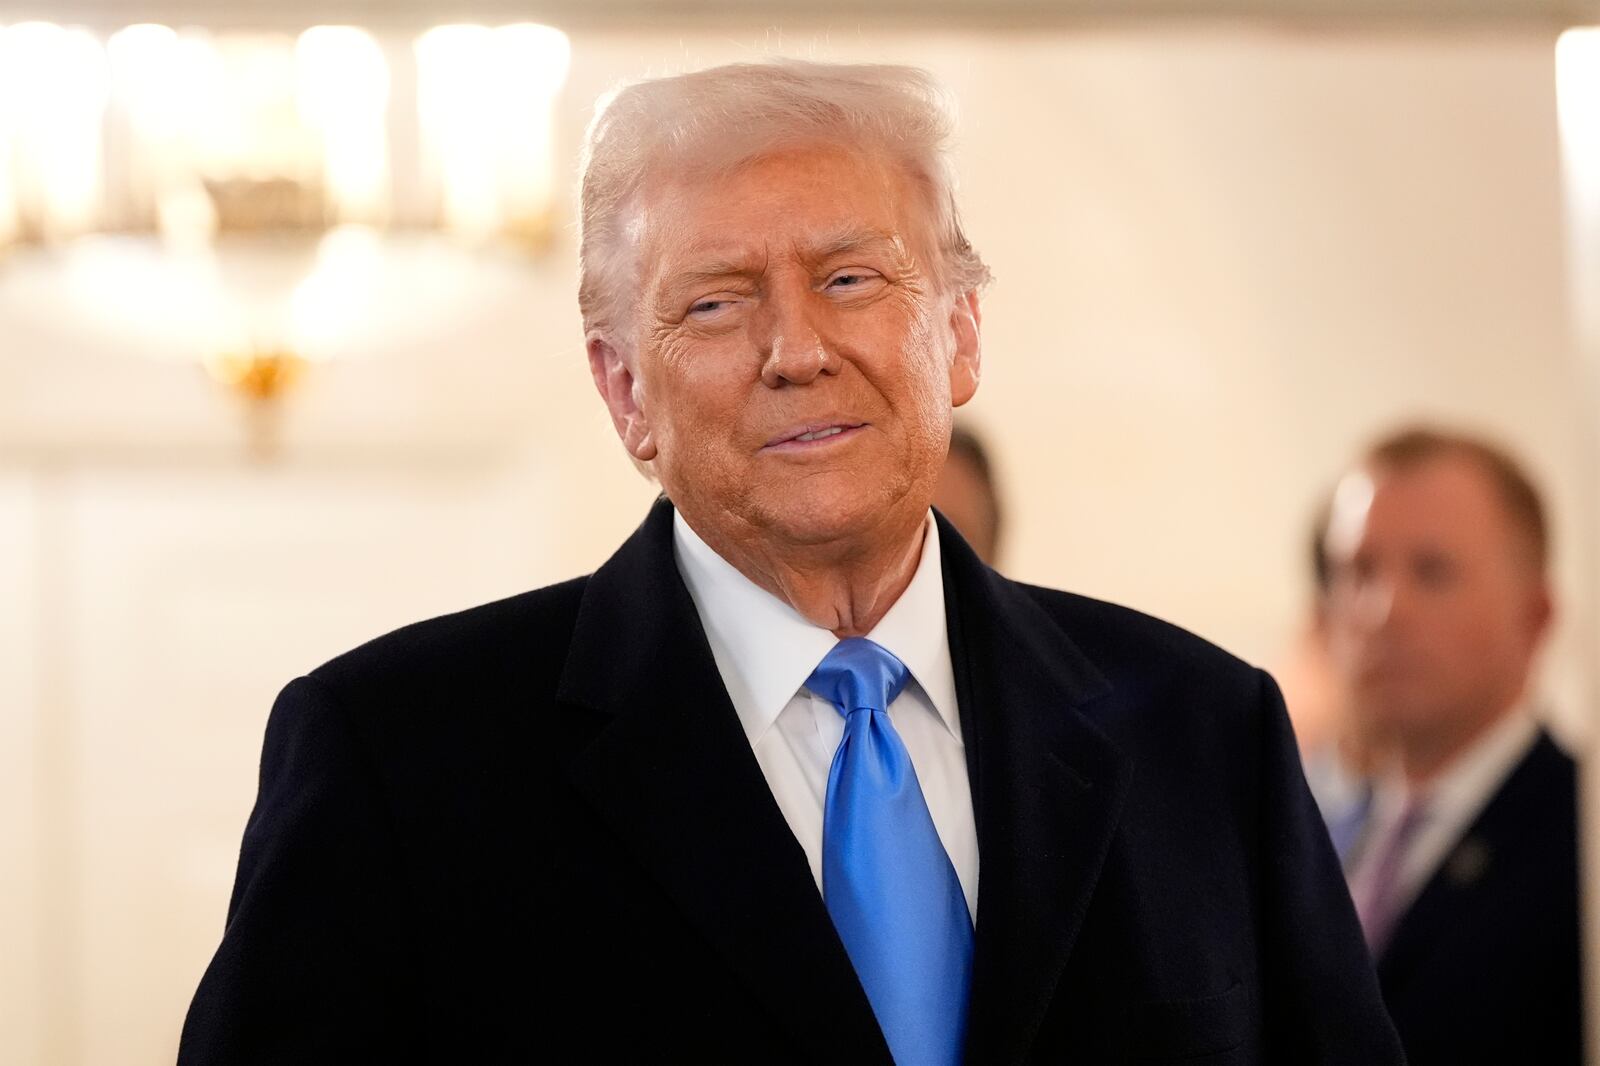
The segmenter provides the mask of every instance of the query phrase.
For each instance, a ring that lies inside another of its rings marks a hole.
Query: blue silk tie
[[[832,702],[845,718],[845,731],[832,763],[826,793],[823,839],[823,891],[825,903],[871,1005],[897,1066],[952,1066],[960,1062],[966,1027],[974,935],[961,886],[934,826],[906,748],[890,722],[886,709],[907,682],[907,668],[888,650],[864,638],[849,638],[834,646],[805,684],[811,692]]]

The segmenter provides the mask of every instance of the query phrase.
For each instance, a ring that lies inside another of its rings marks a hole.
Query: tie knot
[[[1396,833],[1403,836],[1408,837],[1415,833],[1428,818],[1430,813],[1427,801],[1424,797],[1414,796],[1407,801],[1397,824]]]
[[[854,637],[839,642],[824,658],[807,680],[806,687],[815,694],[830,701],[846,718],[856,709],[885,710],[903,688],[908,678],[907,667],[892,653],[869,639]]]

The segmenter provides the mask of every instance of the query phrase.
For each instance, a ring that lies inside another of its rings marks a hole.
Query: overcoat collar
[[[610,722],[571,762],[572,781],[740,979],[768,1004],[773,1019],[822,1062],[888,1061],[890,1055],[797,843],[772,796],[722,684],[694,605],[673,561],[671,505],[664,500],[586,586],[560,686],[560,701],[606,715]],[[939,524],[951,652],[971,780],[980,856],[980,881],[968,1061],[1017,1061],[1026,1056],[1082,923],[1118,818],[1129,775],[1127,760],[1079,709],[1107,693],[1107,681],[1025,589],[989,571],[941,517]]]

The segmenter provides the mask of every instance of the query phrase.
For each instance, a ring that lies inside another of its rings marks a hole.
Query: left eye
[[[825,292],[848,294],[853,298],[859,297],[864,298],[869,294],[879,292],[887,282],[882,275],[870,269],[859,268],[843,270],[831,276],[824,287]]]

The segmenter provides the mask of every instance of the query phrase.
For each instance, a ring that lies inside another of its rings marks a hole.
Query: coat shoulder
[[[1504,841],[1544,855],[1576,869],[1578,805],[1578,763],[1542,727],[1531,748],[1496,791],[1475,825]]]
[[[1018,583],[1017,587],[1042,608],[1074,644],[1117,684],[1206,683],[1207,687],[1224,686],[1257,689],[1262,681],[1259,669],[1215,644],[1179,626],[1128,607],[1069,592]]]
[[[310,676],[346,698],[365,698],[388,693],[404,695],[444,683],[476,679],[482,682],[519,677],[559,676],[588,577],[584,576],[404,626],[351,649],[311,671]]]

